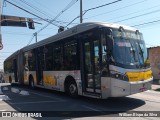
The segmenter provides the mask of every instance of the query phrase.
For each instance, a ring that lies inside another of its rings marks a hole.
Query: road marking
[[[5,86],[12,85],[10,83],[0,83],[0,86]]]
[[[7,95],[0,95],[0,101],[3,101],[6,100],[4,101],[11,100]]]
[[[101,113],[105,113],[103,112],[102,111],[88,106],[85,105],[81,105],[84,107],[93,111],[100,112]]]
[[[9,90],[8,87],[3,87],[3,91],[5,91]]]
[[[3,93],[1,89],[1,85],[0,87],[0,94],[4,94]]]
[[[8,110],[0,110],[1,112],[6,111]]]
[[[9,102],[9,104],[14,104],[12,105],[19,104],[38,104],[36,103],[40,104],[38,103],[43,103],[56,102],[62,102],[60,101],[37,101],[33,102],[19,102],[15,103]]]
[[[22,95],[26,95],[24,96],[30,95],[28,91],[22,90],[21,91],[19,94]]]
[[[16,88],[11,88],[11,91],[14,93],[20,93],[20,90]]]

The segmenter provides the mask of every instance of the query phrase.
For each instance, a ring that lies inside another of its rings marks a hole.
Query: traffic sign
[[[0,44],[0,50],[4,49],[3,48],[3,44],[1,42]]]

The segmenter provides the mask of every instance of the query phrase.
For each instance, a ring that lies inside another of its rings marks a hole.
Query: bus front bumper
[[[137,93],[143,92],[147,90],[150,90],[151,88],[152,83],[153,79],[154,78],[150,78],[150,79],[142,81],[134,82],[128,82],[115,79],[112,79],[111,82],[111,97],[119,97],[131,95]]]

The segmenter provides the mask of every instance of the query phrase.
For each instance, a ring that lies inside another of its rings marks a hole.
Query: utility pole
[[[82,0],[80,0],[80,23],[84,22],[83,21],[83,17],[82,4]]]
[[[0,50],[3,49],[2,39],[1,28],[1,23],[0,25]],[[2,18],[1,20],[2,12],[2,0],[0,0],[0,24],[2,20]]]
[[[37,32],[34,33],[35,39],[36,43],[37,41]]]

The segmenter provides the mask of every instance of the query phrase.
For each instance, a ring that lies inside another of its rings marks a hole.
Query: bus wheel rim
[[[69,88],[70,93],[73,94],[76,92],[76,86],[73,84],[71,84]]]

